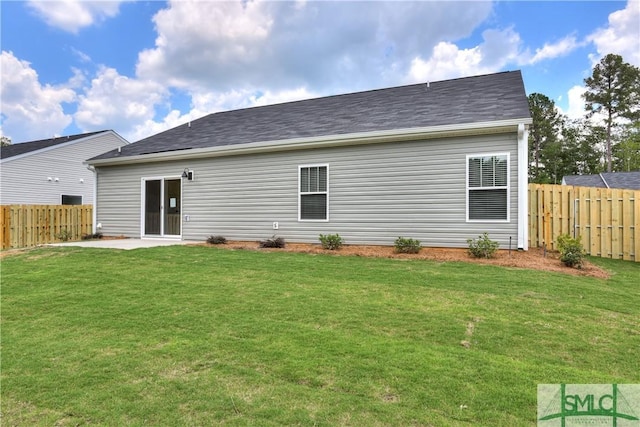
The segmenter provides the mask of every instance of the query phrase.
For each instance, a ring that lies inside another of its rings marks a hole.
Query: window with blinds
[[[494,155],[467,156],[467,220],[472,221],[508,221],[509,185],[509,154],[496,154]]]
[[[299,220],[328,220],[328,166],[322,165],[320,166],[301,166],[299,169]]]

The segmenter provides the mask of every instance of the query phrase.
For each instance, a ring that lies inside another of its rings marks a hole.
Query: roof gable
[[[109,131],[103,130],[101,131],[79,134],[32,141],[17,143],[6,146],[0,148],[0,159],[5,159],[38,151],[47,148],[85,138]]]
[[[272,141],[278,141],[373,132],[386,132],[398,129],[422,128],[449,125],[490,122],[513,119],[530,119],[528,103],[520,71],[493,74],[360,92],[210,114],[194,121],[146,138],[123,148],[120,152],[116,150],[101,155],[90,160],[100,160],[195,149],[200,149]]]

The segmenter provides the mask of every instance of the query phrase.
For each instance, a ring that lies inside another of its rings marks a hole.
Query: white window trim
[[[510,152],[499,152],[497,153],[485,153],[466,155],[465,169],[466,173],[465,180],[466,192],[465,190],[466,208],[466,223],[510,223],[510,211],[511,175],[511,167]],[[491,157],[494,156],[506,156],[507,162],[507,186],[483,187],[473,187],[473,189],[469,186],[469,158],[486,157]],[[507,194],[506,201],[506,212],[507,216],[505,220],[490,219],[482,220],[469,219],[469,192],[473,190],[491,190],[492,189],[506,189]]]
[[[329,164],[306,164],[298,166],[298,222],[329,222],[329,203],[330,183],[329,185],[330,177],[330,173]],[[305,168],[310,168],[313,167],[326,167],[327,175],[326,192],[305,192],[304,195],[313,194],[326,194],[326,219],[305,219],[301,218],[301,202],[303,194],[301,187],[301,170]]]

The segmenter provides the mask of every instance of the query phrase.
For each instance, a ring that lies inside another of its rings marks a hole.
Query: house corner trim
[[[518,215],[518,234],[517,243],[518,249],[528,250],[528,127],[523,123],[518,124]]]

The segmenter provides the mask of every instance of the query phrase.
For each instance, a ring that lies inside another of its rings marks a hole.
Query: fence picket
[[[616,189],[612,189],[611,194],[611,258],[615,259],[619,259],[623,257],[620,245],[621,240],[620,237],[620,227],[621,219],[620,215],[621,211],[620,206],[620,202],[622,195],[620,190]]]

